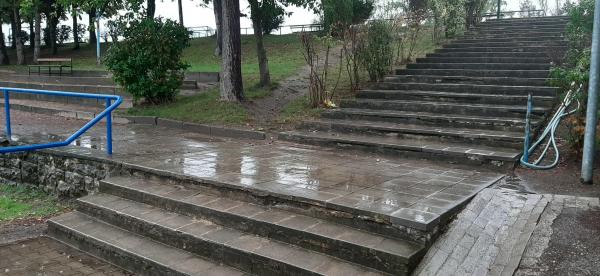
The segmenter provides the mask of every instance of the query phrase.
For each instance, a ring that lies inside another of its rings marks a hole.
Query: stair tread
[[[329,112],[338,112],[354,114],[375,115],[398,116],[412,116],[419,117],[442,118],[452,119],[469,120],[491,121],[500,122],[525,123],[525,120],[521,118],[499,117],[481,116],[471,116],[455,114],[434,113],[428,112],[412,112],[408,111],[388,110],[375,110],[355,108],[340,108]],[[537,121],[533,120],[532,121],[533,124],[537,123]]]
[[[439,91],[417,90],[403,90],[381,89],[363,89],[358,92],[360,93],[364,92],[369,93],[377,92],[375,93],[404,94],[429,95],[432,96],[442,96],[465,97],[479,97],[502,98],[522,98],[527,99],[528,95],[503,94],[489,93],[473,93],[453,92]],[[534,99],[555,99],[551,96],[536,95],[532,95]],[[423,82],[418,84],[434,85],[438,85],[437,83],[427,83]],[[509,86],[511,87],[526,88],[523,86]],[[547,88],[547,86],[528,86],[531,87],[542,87]],[[455,85],[451,83],[449,84],[444,83],[439,85]],[[410,84],[406,82],[402,82],[402,84]],[[466,85],[472,85],[470,84],[463,84]],[[504,87],[510,87],[508,86],[501,86]],[[409,83],[411,84],[415,84],[417,83]]]
[[[192,275],[248,275],[238,270],[212,262],[185,251],[171,247],[114,226],[104,223],[77,211],[73,211],[51,219],[50,221],[86,236],[90,238],[115,248],[119,248],[128,252],[160,264],[167,266],[172,269],[179,272]]]
[[[335,124],[351,126],[369,127],[379,129],[383,129],[415,133],[436,134],[455,135],[471,137],[481,137],[479,138],[487,137],[506,138],[521,141],[523,140],[523,133],[503,131],[488,130],[482,129],[444,127],[423,125],[405,124],[386,122],[378,122],[359,120],[327,119],[321,119],[312,121],[312,122],[316,123]]]
[[[370,102],[377,103],[381,103],[385,102],[390,103],[409,104],[407,103],[414,104],[442,106],[472,107],[493,108],[497,109],[514,110],[522,110],[526,111],[528,107],[524,106],[507,105],[487,104],[459,103],[450,102],[430,101],[423,101],[401,100],[392,100],[370,99],[356,99],[352,100],[346,100],[348,101],[352,101],[364,103],[368,103]],[[549,110],[549,108],[543,107],[533,107],[533,111],[545,112]]]
[[[237,251],[262,256],[316,273],[326,273],[325,269],[331,269],[339,272],[343,271],[345,275],[385,275],[374,270],[323,254],[278,241],[246,233],[235,229],[217,225],[212,222],[202,219],[198,219],[171,212],[145,204],[106,194],[98,194],[81,198],[79,201],[103,207],[151,224],[158,225],[179,232],[213,243],[222,244]],[[236,202],[226,198],[195,196],[189,198],[189,200],[207,200],[199,204],[215,206],[221,204],[220,200],[227,201],[226,207],[233,208],[241,206],[241,202]],[[401,243],[396,243],[398,251],[404,253],[411,251],[413,244]],[[268,219],[278,218],[277,214],[263,213],[257,213],[257,217]],[[317,229],[322,228],[316,224],[307,228],[307,232],[313,228]],[[362,237],[374,238],[363,232]],[[378,246],[388,245],[380,241]]]
[[[443,142],[429,141],[410,139],[404,139],[392,136],[382,137],[378,136],[355,134],[346,134],[337,132],[317,131],[290,131],[284,133],[284,135],[297,136],[328,140],[344,143],[391,147],[396,149],[420,152],[437,153],[442,153],[450,155],[462,156],[467,155],[472,155],[506,161],[516,161],[521,153],[518,149],[500,148],[470,144],[451,142]]]

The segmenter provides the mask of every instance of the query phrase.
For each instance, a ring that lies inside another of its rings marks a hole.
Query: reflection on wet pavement
[[[338,149],[324,148],[281,142],[239,140],[215,138],[177,130],[139,125],[116,125],[114,131],[114,151],[113,160],[254,189],[301,197],[390,216],[394,218],[422,223],[435,221],[439,216],[494,182],[501,176],[497,173],[481,170],[465,169],[457,165],[434,163],[420,160],[384,157],[358,152],[342,151]],[[43,120],[35,120],[16,127],[14,132],[27,139],[44,140],[56,140],[57,136],[48,136],[48,132],[64,137],[81,125],[81,121],[54,122],[60,126],[52,129],[51,124],[45,124]],[[73,144],[79,147],[104,150],[105,128],[100,125]],[[104,151],[94,151],[94,155],[105,156]],[[44,131],[39,132],[36,125]]]

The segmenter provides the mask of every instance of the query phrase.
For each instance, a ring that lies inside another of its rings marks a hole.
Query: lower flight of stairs
[[[568,17],[541,17],[537,18],[496,20],[487,21],[470,30],[463,36],[403,69],[397,69],[395,73],[359,92],[355,99],[341,101],[339,109],[326,111],[319,120],[304,122],[299,130],[281,133],[279,138],[296,142],[356,149],[400,155],[444,159],[457,163],[488,164],[505,168],[512,168],[521,156],[528,94],[532,94],[534,106],[532,121],[533,127],[540,127],[556,101],[557,89],[548,85],[551,62],[562,58],[567,47],[563,32],[568,21]]]
[[[425,252],[426,245],[421,242],[385,234],[387,230],[373,226],[377,224],[351,226],[337,222],[322,214],[315,213],[310,215],[287,208],[282,208],[240,200],[233,196],[218,196],[200,188],[173,184],[167,179],[121,176],[101,181],[99,193],[78,199],[76,211],[49,220],[48,234],[54,238],[138,274],[145,275],[347,275],[408,275],[414,269]]]

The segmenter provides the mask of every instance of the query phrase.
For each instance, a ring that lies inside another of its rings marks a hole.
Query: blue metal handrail
[[[91,128],[106,117],[107,131],[107,142],[106,149],[108,154],[112,155],[112,112],[123,102],[122,97],[115,95],[94,94],[70,92],[14,88],[0,87],[0,91],[4,93],[6,124],[6,133],[7,139],[11,140],[12,133],[10,111],[10,93],[26,94],[45,95],[67,97],[72,97],[92,99],[102,100],[106,100],[106,107],[103,111],[65,140],[64,141],[39,144],[25,145],[6,147],[0,147],[0,153],[7,153],[29,151],[51,148],[62,147],[66,146],[72,143]]]

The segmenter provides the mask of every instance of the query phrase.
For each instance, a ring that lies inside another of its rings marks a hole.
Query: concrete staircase
[[[127,176],[110,178],[100,182],[100,193],[77,199],[78,210],[52,219],[49,222],[48,234],[56,239],[106,260],[132,272],[144,275],[408,275],[425,253],[426,244],[406,237],[406,233],[402,234],[374,221],[362,222],[357,219],[347,219],[339,212],[328,211],[323,200],[323,212],[318,212],[298,200],[286,206],[274,207],[275,198],[260,203],[252,201],[249,193],[218,195],[196,185],[178,185],[166,179]]]
[[[342,101],[339,109],[325,112],[320,120],[304,122],[300,130],[282,133],[279,138],[302,143],[362,149],[370,151],[419,157],[430,157],[462,163],[485,164],[509,168],[517,161],[521,153],[524,131],[527,97],[530,92],[534,97],[533,125],[538,127],[551,110],[556,98],[557,89],[547,85],[551,62],[562,59],[567,46],[563,34],[568,21],[568,17],[542,17],[538,18],[493,20],[485,22],[470,30],[461,38],[450,43],[403,69],[396,70],[394,74],[358,93],[355,99]]]

